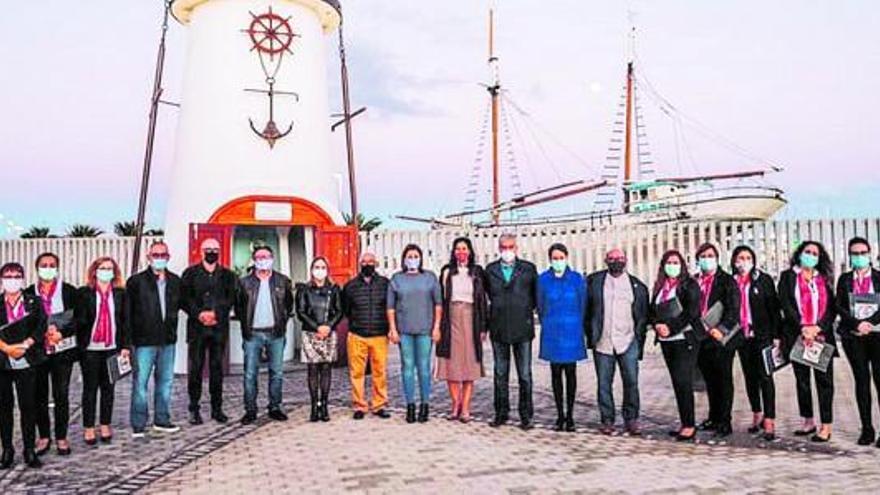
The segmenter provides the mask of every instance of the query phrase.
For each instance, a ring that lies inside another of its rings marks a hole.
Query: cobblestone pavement
[[[678,422],[669,379],[658,349],[651,348],[643,361],[641,375],[643,438],[599,435],[593,361],[578,367],[577,433],[556,433],[549,429],[556,416],[549,384],[549,365],[534,361],[536,429],[526,433],[512,426],[496,429],[486,426],[492,414],[492,385],[489,377],[477,383],[473,423],[465,425],[441,419],[449,399],[443,383],[434,383],[433,418],[427,425],[408,425],[403,420],[397,353],[393,351],[389,363],[391,398],[394,415],[389,421],[371,417],[359,422],[350,419],[346,370],[335,370],[330,424],[309,424],[304,371],[298,367],[285,373],[285,404],[292,417],[288,423],[275,423],[262,416],[256,424],[244,427],[234,421],[222,426],[210,421],[195,427],[186,424],[185,377],[176,379],[173,407],[174,418],[184,429],[173,435],[150,434],[145,441],[132,441],[126,428],[130,381],[118,386],[115,415],[116,435],[112,444],[88,447],[82,442],[78,404],[79,378],[72,384],[74,407],[71,434],[74,455],[65,459],[49,453],[42,470],[28,470],[19,462],[13,470],[0,473],[0,493],[150,492],[287,493],[293,492],[552,493],[609,491],[628,492],[792,492],[810,488],[824,492],[873,492],[880,481],[880,449],[855,446],[858,424],[848,364],[841,360],[836,367],[835,433],[831,444],[815,445],[789,435],[798,425],[793,375],[786,369],[777,377],[779,441],[767,443],[744,432],[751,419],[738,365],[735,407],[736,434],[720,444],[702,436],[696,445],[675,444],[664,433]],[[225,381],[226,412],[236,420],[242,411],[241,376],[232,376]],[[705,394],[698,394],[698,420],[706,412]],[[264,401],[266,375],[260,381],[261,405]],[[516,399],[515,373],[511,381],[513,403]],[[487,371],[491,372],[491,356],[486,356]],[[615,398],[621,397],[618,382]]]

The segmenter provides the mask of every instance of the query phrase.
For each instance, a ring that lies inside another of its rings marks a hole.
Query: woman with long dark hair
[[[448,419],[466,423],[470,421],[470,406],[475,381],[484,375],[482,360],[482,343],[486,338],[488,330],[487,323],[488,313],[487,298],[484,286],[484,270],[476,264],[473,246],[469,238],[461,237],[454,240],[449,262],[441,269],[440,278],[442,293],[442,315],[440,329],[440,339],[436,346],[437,364],[437,378],[447,382],[452,405]]]
[[[806,344],[814,341],[836,346],[833,325],[837,314],[834,301],[832,263],[826,248],[817,241],[808,240],[801,243],[792,255],[789,268],[780,275],[778,290],[783,316],[783,330],[789,347],[801,336]],[[815,442],[826,442],[830,440],[832,431],[834,384],[832,359],[826,371],[812,370],[808,366],[793,362],[792,366],[796,377],[798,407],[804,425],[794,433],[798,436],[812,435],[811,440]],[[821,429],[817,430],[813,414],[811,375],[815,378],[820,412]],[[834,356],[838,355],[835,347]]]
[[[871,390],[872,378],[875,387],[880,391],[880,334],[873,330],[880,324],[880,311],[877,303],[880,296],[880,272],[871,266],[871,245],[865,238],[855,237],[848,242],[848,247],[851,270],[841,275],[837,283],[836,302],[841,319],[838,328],[844,349],[852,369],[855,385],[855,394],[861,422],[861,433],[857,441],[858,445],[866,446],[874,443],[875,431],[872,421],[872,394]],[[875,446],[880,447],[880,440]]]
[[[689,276],[684,257],[677,250],[669,250],[662,256],[652,294],[650,319],[662,348],[663,356],[670,374],[677,404],[681,425],[679,430],[669,432],[680,442],[693,441],[696,435],[694,405],[693,378],[697,360],[700,342],[705,338],[705,332],[700,319],[700,286]]]
[[[745,379],[747,394],[753,415],[752,424],[748,431],[754,434],[763,431],[763,438],[767,441],[775,440],[775,386],[773,376],[765,373],[762,350],[770,346],[780,347],[780,312],[779,301],[773,279],[766,273],[757,268],[757,257],[750,247],[744,245],[735,248],[731,256],[730,267],[735,279],[740,300],[739,322],[745,343],[738,349],[740,362]]]
[[[413,424],[417,419],[421,424],[429,420],[429,404],[431,388],[431,344],[440,340],[440,324],[442,308],[441,291],[437,276],[432,272],[423,268],[422,250],[414,243],[404,247],[401,258],[402,270],[393,275],[389,284],[387,296],[387,316],[389,323],[389,341],[400,345],[403,388],[407,404],[406,421]],[[416,378],[418,378],[420,404],[417,417],[415,400]]]
[[[335,329],[343,317],[340,289],[329,276],[329,264],[325,257],[316,257],[310,265],[310,281],[296,287],[295,308],[296,315],[302,323],[303,334],[302,353],[302,362],[307,364],[308,384],[311,401],[310,421],[315,422],[319,420],[326,422],[330,420],[327,404],[331,382],[331,366],[337,359],[337,336]]]

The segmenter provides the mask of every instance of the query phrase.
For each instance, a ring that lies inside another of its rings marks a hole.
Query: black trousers
[[[872,379],[877,391],[878,401],[880,403],[880,335],[872,334],[866,336],[843,339],[843,347],[852,368],[855,385],[855,392],[861,423],[863,430],[874,431],[872,420],[872,398],[871,385]]]
[[[35,369],[35,393],[36,421],[40,438],[51,439],[51,421],[48,409],[50,381],[54,406],[54,428],[55,438],[62,440],[67,438],[69,422],[69,385],[74,362],[65,356],[56,356],[50,358],[44,363]]]
[[[734,394],[733,375],[733,362],[736,350],[726,348],[713,339],[708,338],[701,343],[698,355],[698,366],[706,384],[706,388],[709,404],[709,420],[718,425],[729,425],[731,421]]]
[[[521,421],[528,421],[532,419],[534,410],[533,405],[532,388],[533,384],[531,369],[531,341],[510,344],[493,341],[494,375],[494,408],[496,416],[507,418],[510,410],[509,387],[509,381],[511,358],[512,353],[517,373],[519,388],[518,413]]]
[[[551,363],[551,379],[553,392],[558,418],[561,420],[565,418],[569,419],[573,419],[573,410],[576,394],[576,363]],[[565,386],[563,386],[563,374]],[[563,409],[563,403],[565,403],[565,409]]]
[[[0,438],[3,451],[13,450],[13,429],[15,396],[17,396],[23,444],[24,451],[33,449],[35,441],[35,420],[34,383],[36,374],[34,369],[24,370],[0,370]],[[12,393],[15,388],[15,395]]]
[[[749,402],[753,413],[763,413],[764,418],[775,419],[775,383],[772,375],[768,376],[764,369],[762,350],[773,342],[749,337],[738,351],[742,370],[744,375]]]
[[[188,343],[188,381],[189,411],[194,412],[199,411],[203,385],[203,374],[206,355],[208,359],[209,389],[212,412],[222,410],[223,394],[223,357],[226,345],[225,334],[214,331],[206,331],[199,334],[195,339]]]
[[[698,353],[698,346],[685,341],[677,341],[673,342],[662,342],[661,346],[664,359],[670,374],[682,428],[695,427],[694,398],[694,369],[697,365]]]
[[[100,389],[100,425],[110,425],[112,421],[115,387],[111,382],[106,360],[117,351],[84,351],[81,360],[81,366],[83,382],[82,399],[82,409],[83,427],[90,428],[95,427],[97,395]]]
[[[796,380],[797,397],[800,416],[804,418],[813,418],[813,412],[811,374],[815,379],[818,397],[821,423],[830,425],[833,421],[833,401],[834,391],[833,368],[834,359],[832,359],[825,373],[797,363],[792,363]]]

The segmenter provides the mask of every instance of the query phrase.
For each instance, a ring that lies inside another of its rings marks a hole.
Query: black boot
[[[320,405],[316,401],[312,400],[311,405],[311,410],[309,420],[311,422],[315,422],[319,421],[320,417]]]
[[[26,464],[29,468],[40,468],[44,465],[32,448],[24,450],[24,460]]]
[[[11,468],[14,462],[14,458],[15,452],[12,448],[7,450],[3,450],[0,456],[0,469],[7,469]]]
[[[423,423],[428,422],[429,418],[429,405],[426,403],[420,404],[418,418],[418,422]]]
[[[415,404],[408,404],[407,407],[406,418],[406,422],[409,423],[415,423],[416,421],[416,408]]]
[[[329,412],[327,402],[326,400],[322,400],[319,412],[320,420],[323,422],[329,422],[330,420]]]
[[[560,432],[565,430],[565,423],[566,419],[563,415],[559,414],[557,418],[557,420],[554,427],[554,431]]]

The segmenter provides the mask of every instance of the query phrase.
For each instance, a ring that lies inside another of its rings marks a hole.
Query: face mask
[[[217,252],[206,252],[204,256],[204,261],[208,264],[214,264],[218,262],[219,258],[219,253]]]
[[[567,261],[565,260],[552,260],[551,263],[551,267],[555,273],[561,273],[565,271],[567,266]]]
[[[850,260],[852,268],[857,269],[857,270],[867,268],[870,264],[870,259],[869,255],[852,255]]]
[[[45,268],[38,268],[38,277],[42,280],[47,281],[51,281],[56,279],[58,274],[58,268],[43,267]]]
[[[166,259],[155,259],[151,260],[151,266],[154,270],[159,271],[165,270],[166,269],[168,264],[168,260]]]
[[[362,265],[361,268],[361,275],[367,278],[372,277],[375,273],[375,266],[371,265]]]
[[[754,266],[753,263],[749,262],[742,261],[735,264],[737,271],[741,274],[746,274],[751,272]]]
[[[607,262],[609,272],[613,275],[619,275],[623,273],[627,264],[623,261],[619,261],[615,260],[616,261],[611,261]]]
[[[799,259],[801,267],[813,269],[817,266],[819,261],[818,256],[806,253],[802,253]]]
[[[255,260],[255,267],[259,270],[271,270],[273,266],[274,262],[274,258],[263,259]]]
[[[664,272],[668,277],[675,278],[679,277],[681,273],[681,264],[672,264],[668,263],[664,265]]]
[[[405,265],[408,271],[417,271],[422,261],[418,258],[408,258],[406,259],[405,260]]]
[[[458,263],[463,265],[468,263],[469,259],[469,253],[461,252],[457,252],[455,255],[456,260]]]
[[[113,269],[98,269],[96,273],[96,278],[97,276],[98,281],[106,283],[111,282],[114,278],[115,274]]]
[[[312,271],[312,276],[317,280],[321,281],[326,279],[327,277],[327,269],[323,268],[314,268]]]
[[[699,258],[698,263],[699,267],[702,272],[710,272],[714,271],[717,267],[717,258]]]
[[[502,250],[500,254],[501,260],[508,264],[509,264],[514,262],[516,258],[516,253],[512,250]]]
[[[16,293],[21,291],[23,287],[23,279],[13,278],[2,278],[2,285],[4,292],[9,293]]]

